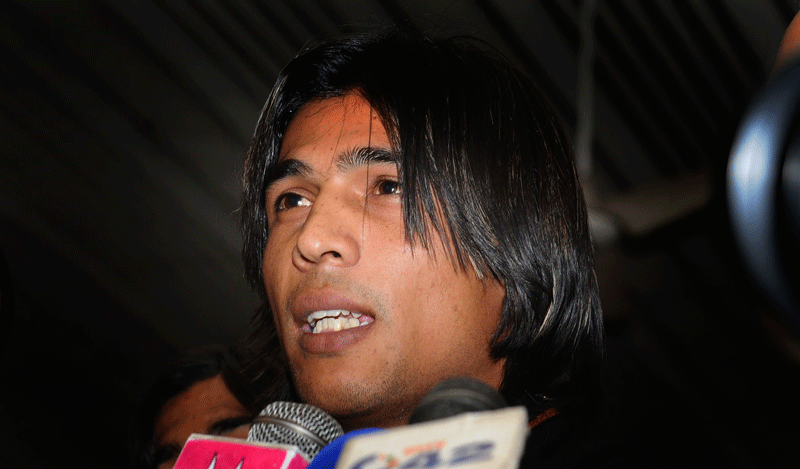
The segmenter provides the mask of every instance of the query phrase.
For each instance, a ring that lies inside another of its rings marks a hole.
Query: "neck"
[[[407,425],[411,415],[411,409],[402,409],[401,411],[390,413],[365,413],[342,415],[334,415],[334,417],[342,426],[345,432],[348,432],[365,428],[389,428]]]

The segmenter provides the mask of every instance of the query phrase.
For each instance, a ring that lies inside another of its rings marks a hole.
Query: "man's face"
[[[234,438],[247,438],[250,425],[250,415],[228,389],[220,375],[198,382],[182,393],[169,400],[160,411],[155,422],[155,433],[156,461],[158,469],[167,469],[173,467],[180,452],[189,436],[194,433],[222,435]]]
[[[297,389],[303,400],[318,406],[335,416],[345,428],[404,425],[420,398],[433,386],[452,376],[473,376],[497,388],[502,381],[504,362],[490,359],[490,341],[500,319],[504,290],[498,281],[478,279],[474,271],[455,268],[437,237],[428,251],[418,243],[412,248],[405,238],[397,171],[387,133],[378,117],[361,97],[355,94],[307,103],[295,116],[286,131],[276,174],[266,190],[269,236],[262,264],[267,295]]]

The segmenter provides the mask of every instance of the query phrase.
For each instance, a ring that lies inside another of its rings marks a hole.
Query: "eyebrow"
[[[356,168],[378,163],[391,163],[397,165],[400,160],[398,153],[388,149],[377,147],[357,147],[345,151],[337,155],[335,163],[338,171],[344,173]],[[296,176],[311,177],[315,171],[308,164],[303,161],[291,158],[287,158],[278,162],[268,174],[264,185],[266,194],[273,185],[280,180]]]
[[[399,157],[397,153],[387,149],[376,147],[360,147],[344,152],[337,156],[336,164],[339,171],[346,172],[355,168],[369,165],[375,163],[386,163],[399,164]]]
[[[246,424],[250,424],[252,421],[252,417],[248,416],[238,416],[236,417],[228,418],[220,420],[211,425],[208,430],[208,433],[214,435],[220,435],[226,432],[234,429]]]

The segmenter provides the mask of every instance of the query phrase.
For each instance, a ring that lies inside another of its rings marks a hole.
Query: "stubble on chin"
[[[377,380],[363,381],[356,380],[339,382],[334,384],[324,384],[319,380],[298,373],[293,369],[292,373],[296,390],[302,401],[317,406],[334,417],[346,431],[369,427],[393,427],[407,424],[411,414],[421,396],[412,396],[407,394],[409,381],[396,375],[381,377]]]

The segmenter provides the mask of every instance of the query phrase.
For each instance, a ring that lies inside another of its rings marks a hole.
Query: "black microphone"
[[[727,200],[733,234],[745,266],[756,283],[774,304],[781,321],[796,337],[800,337],[800,270],[797,265],[800,260],[800,156],[800,128],[797,124],[800,111],[800,58],[796,58],[791,64],[783,68],[755,96],[741,120],[731,151],[727,172]]]
[[[325,412],[313,405],[287,402],[274,402],[265,408],[254,421],[246,440],[207,435],[192,434],[187,441],[176,462],[175,469],[241,468],[246,469],[276,468],[289,469],[305,469],[318,452],[336,438],[344,433],[338,422]]]
[[[471,378],[454,378],[441,383],[430,390],[423,398],[412,415],[409,425],[376,432],[372,431],[362,434],[353,434],[318,461],[312,461],[308,469],[383,469],[388,467],[429,468],[457,466],[464,469],[514,469],[518,468],[528,431],[528,417],[525,407],[509,407],[500,394],[490,386]]]
[[[455,377],[447,380],[433,387],[423,398],[412,415],[409,422],[411,424],[446,418],[468,412],[475,412],[501,409],[508,406],[504,398],[495,389],[481,381],[468,377]]]

